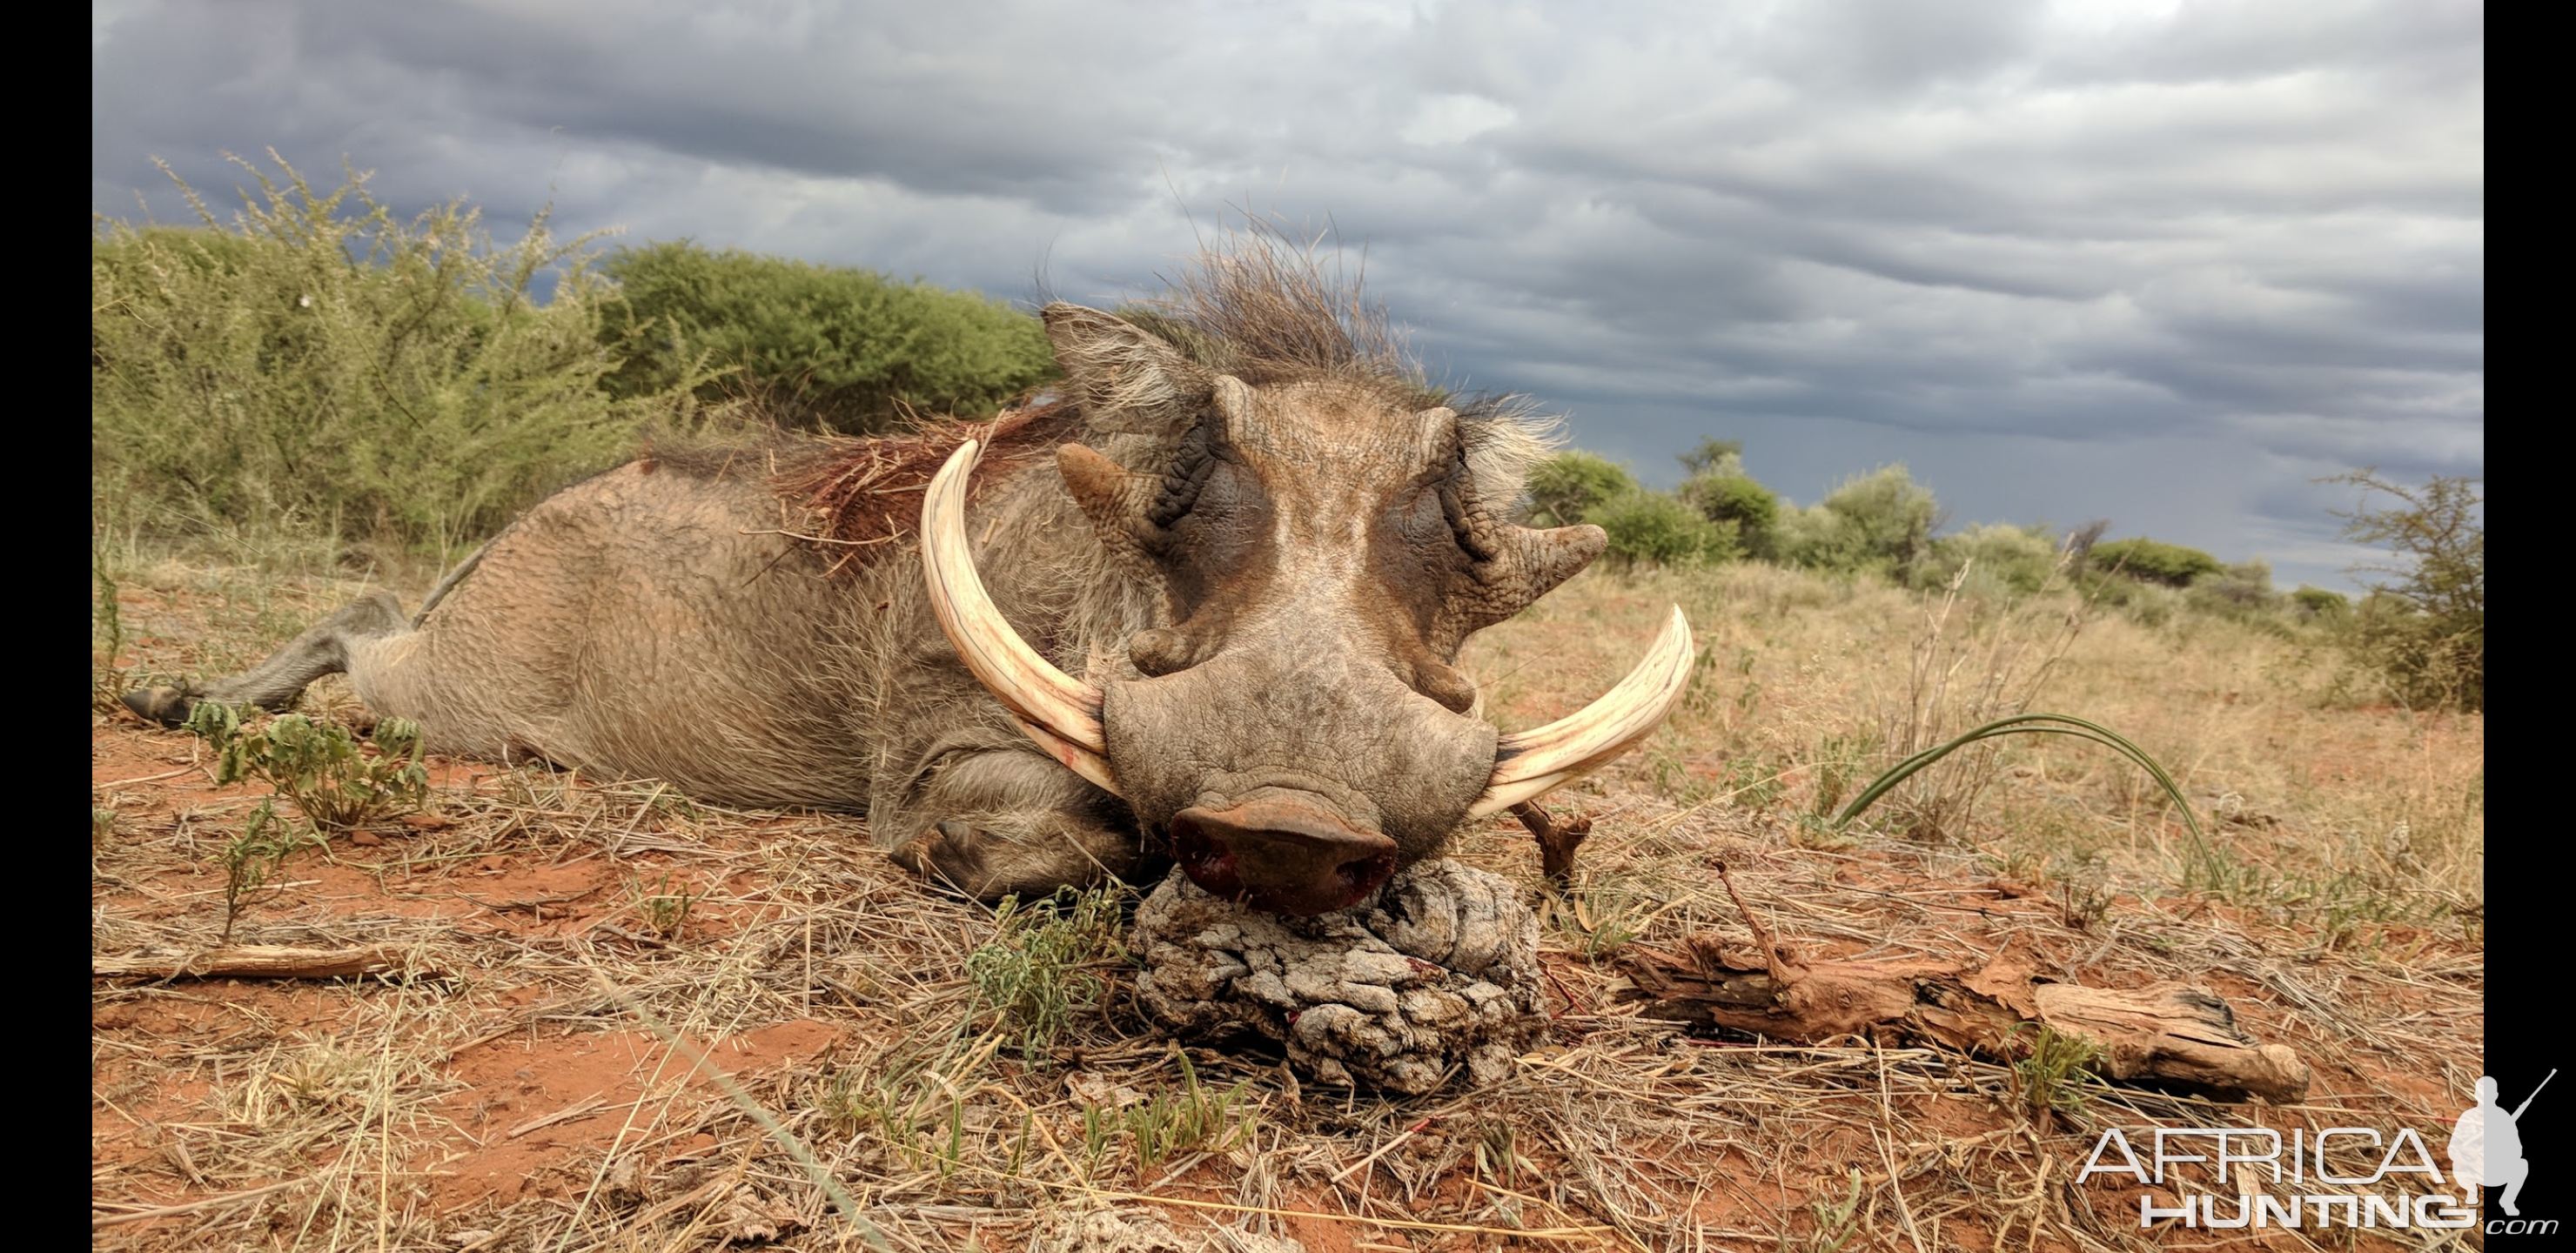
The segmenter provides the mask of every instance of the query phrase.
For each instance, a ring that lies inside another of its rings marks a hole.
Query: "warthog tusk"
[[[1105,755],[1101,691],[1062,672],[1027,644],[1004,619],[981,584],[966,532],[965,498],[971,470],[980,453],[979,443],[969,439],[952,454],[924,491],[921,549],[927,588],[941,628],[971,673],[1012,713],[1024,732],[1063,765],[1112,793],[1119,791]]]
[[[1605,695],[1571,716],[1530,731],[1501,736],[1489,786],[1468,810],[1471,817],[1483,817],[1544,793],[1608,763],[1637,744],[1661,724],[1686,690],[1696,653],[1686,619],[1676,605],[1643,661]]]

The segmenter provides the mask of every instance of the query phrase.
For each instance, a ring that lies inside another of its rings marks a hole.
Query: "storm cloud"
[[[1671,483],[1675,453],[1710,435],[1743,439],[1752,471],[1802,502],[1883,461],[1906,460],[1959,520],[2083,522],[2273,561],[2283,582],[2344,583],[2333,509],[2353,500],[2314,478],[2368,464],[2400,478],[2483,473],[2483,11],[2460,3],[1922,4],[1885,0],[1752,4],[1316,4],[274,3],[99,3],[93,7],[93,208],[185,220],[154,156],[212,194],[245,180],[221,155],[278,152],[317,178],[350,161],[397,207],[468,195],[499,225],[553,204],[556,223],[868,266],[1025,300],[1043,279],[1064,298],[1110,301],[1132,293],[1243,209],[1319,233],[1365,272],[1435,372],[1468,386],[1526,391],[1569,416],[1573,439]]]

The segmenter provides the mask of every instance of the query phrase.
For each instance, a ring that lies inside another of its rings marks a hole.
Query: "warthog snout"
[[[1283,789],[1265,788],[1225,809],[1185,808],[1171,818],[1169,828],[1179,866],[1200,887],[1219,896],[1244,901],[1257,908],[1298,915],[1313,915],[1352,906],[1377,888],[1397,868],[1398,846],[1388,835],[1356,829],[1314,798]]]

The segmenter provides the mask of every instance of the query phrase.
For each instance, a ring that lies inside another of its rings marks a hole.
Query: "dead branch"
[[[1805,1044],[1855,1033],[2011,1059],[2027,1048],[2014,1029],[2030,1021],[2091,1044],[2101,1053],[2093,1068],[2107,1079],[2172,1087],[2235,1101],[2256,1094],[2278,1105],[2303,1100],[2310,1081],[2309,1069],[2288,1046],[2262,1044],[2239,1026],[2226,1002],[2207,991],[2167,982],[2129,991],[2036,982],[2027,966],[2003,957],[1973,969],[1942,962],[1821,962],[1804,966],[1786,983],[1771,969],[1774,959],[1755,965],[1721,951],[1714,937],[1694,936],[1682,955],[1641,953],[1620,963],[1630,983],[1613,995],[1620,1001],[1645,1001],[1644,1016]]]
[[[207,979],[218,978],[277,978],[288,979],[357,977],[382,974],[436,975],[439,971],[409,965],[405,948],[393,945],[375,945],[341,949],[320,949],[262,945],[248,945],[182,954],[160,953],[117,957],[93,956],[93,978]]]
[[[1550,882],[1561,886],[1570,882],[1575,852],[1589,834],[1593,823],[1590,815],[1578,813],[1561,824],[1554,822],[1544,808],[1534,800],[1512,805],[1510,811],[1534,836],[1541,850],[1543,875]]]

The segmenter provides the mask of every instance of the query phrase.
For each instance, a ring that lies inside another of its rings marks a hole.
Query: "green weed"
[[[1047,1055],[1078,1013],[1098,1005],[1109,987],[1096,967],[1125,957],[1121,934],[1127,888],[1111,887],[1078,893],[1068,889],[1031,906],[1008,897],[995,913],[996,936],[967,956],[966,971],[976,990],[978,1011],[991,1015],[993,1029],[1007,1035],[1024,1059],[1034,1061]]]
[[[281,878],[287,861],[299,850],[322,845],[317,835],[278,816],[270,799],[263,799],[251,814],[242,833],[228,842],[220,857],[226,874],[221,942],[228,943],[241,914],[259,902],[261,890]]]
[[[638,890],[638,909],[646,924],[665,940],[676,940],[685,929],[693,906],[699,898],[684,885],[675,891],[669,874],[665,871],[656,887],[649,891]]]
[[[370,752],[345,728],[335,723],[318,723],[295,713],[277,716],[252,729],[244,729],[241,710],[205,700],[196,705],[186,726],[218,752],[217,782],[222,785],[256,777],[293,802],[308,821],[323,830],[347,830],[374,819],[418,807],[425,800],[430,777],[422,762],[421,730],[415,722],[388,718],[375,725]]]
[[[2058,1032],[2044,1025],[2037,1025],[2028,1052],[2013,1063],[2012,1071],[2020,1100],[2028,1112],[2045,1128],[2052,1114],[2079,1118],[2087,1106],[2093,1081],[2088,1069],[2101,1057],[2100,1050],[2091,1042]]]
[[[1810,1245],[1811,1253],[1838,1253],[1860,1230],[1858,1225],[1863,1191],[1861,1172],[1856,1167],[1848,1170],[1848,1190],[1838,1199],[1827,1193],[1809,1200],[1808,1211],[1817,1226]],[[1785,1250],[1787,1241],[1784,1233],[1782,1245]]]
[[[1122,1139],[1134,1152],[1140,1169],[1150,1169],[1193,1151],[1223,1152],[1249,1142],[1257,1126],[1258,1108],[1247,1079],[1220,1093],[1201,1084],[1185,1052],[1174,1051],[1183,1082],[1177,1090],[1160,1092],[1120,1110],[1087,1103],[1083,1110],[1085,1151],[1096,1161],[1105,1159],[1113,1144]]]
[[[967,1159],[966,1109],[970,1095],[979,1087],[978,1075],[992,1055],[995,1041],[989,1037],[969,1047],[953,1034],[936,1049],[923,1046],[900,1047],[872,1071],[844,1070],[834,1080],[832,1106],[843,1118],[859,1128],[875,1130],[910,1169],[935,1171],[943,1181],[955,1173]]]

